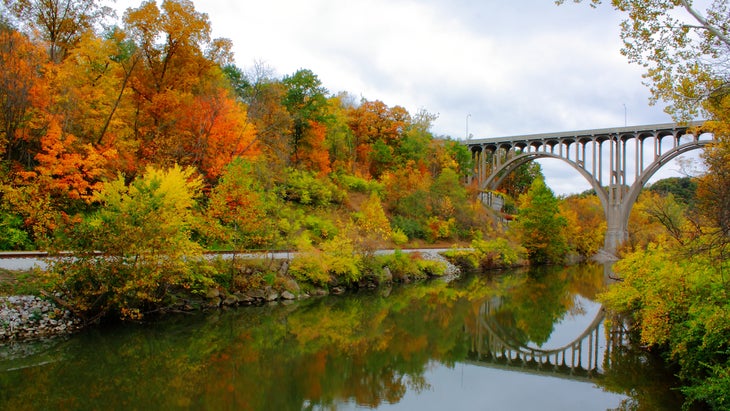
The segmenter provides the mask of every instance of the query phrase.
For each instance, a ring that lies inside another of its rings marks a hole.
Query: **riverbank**
[[[279,287],[269,284],[262,284],[244,291],[232,292],[222,287],[211,287],[204,295],[194,296],[186,294],[177,297],[167,312],[185,312],[235,308],[241,306],[268,304],[342,293],[350,289],[373,288],[387,284],[410,282],[416,280],[416,276],[393,276],[389,268],[384,269],[385,275],[375,279],[369,278],[350,286],[335,284],[327,288],[317,287],[301,284],[287,274],[291,259],[280,259],[278,269],[280,278],[286,278]],[[14,295],[0,297],[0,343],[14,341],[30,340],[64,335],[76,332],[88,325],[68,311],[54,302],[52,298],[40,297],[33,295]],[[441,255],[439,251],[417,250],[420,259],[442,263],[445,269],[438,276],[448,281],[459,276],[461,270]]]

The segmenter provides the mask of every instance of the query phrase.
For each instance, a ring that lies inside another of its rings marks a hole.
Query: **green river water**
[[[0,410],[142,410],[175,409],[214,410],[343,410],[368,409],[437,410],[674,410],[680,407],[671,379],[654,360],[622,348],[619,335],[604,331],[601,307],[593,300],[606,282],[603,265],[584,265],[464,276],[452,282],[436,281],[258,307],[249,307],[191,315],[175,315],[152,323],[115,325],[92,329],[67,338],[33,343],[0,345]]]

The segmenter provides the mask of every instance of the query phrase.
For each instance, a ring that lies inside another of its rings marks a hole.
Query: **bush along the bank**
[[[466,271],[500,269],[528,265],[527,252],[522,246],[506,238],[502,237],[486,240],[478,236],[471,243],[471,249],[453,249],[444,253],[444,256],[451,262],[460,268]]]
[[[263,258],[258,260],[244,259],[216,259],[213,264],[217,267],[216,285],[206,292],[206,300],[196,302],[206,307],[229,305],[255,304],[279,300],[292,300],[330,294],[338,294],[347,290],[375,288],[382,285],[394,283],[405,283],[459,273],[458,269],[433,252],[429,254],[398,252],[382,255],[362,254],[347,251],[337,254],[317,249],[311,249],[307,252],[300,253],[290,260],[279,260]]]
[[[205,280],[199,281],[160,279],[154,289],[136,279],[134,260],[92,256],[60,261],[47,273],[39,275],[58,282],[41,286],[36,290],[42,297],[32,295],[0,297],[0,341],[43,338],[75,332],[93,323],[109,320],[138,320],[160,314],[185,311],[197,311],[302,299],[360,289],[369,289],[394,283],[406,283],[438,277],[453,278],[459,274],[459,269],[435,252],[396,252],[377,256],[371,253],[362,254],[352,249],[342,248],[338,254],[331,249],[296,253],[292,259],[274,259],[263,253],[260,259],[230,255],[213,258],[188,259],[178,263]],[[127,275],[131,281],[120,281],[119,275]]]

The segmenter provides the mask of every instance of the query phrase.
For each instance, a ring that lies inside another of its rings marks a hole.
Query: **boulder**
[[[393,276],[391,271],[388,267],[384,267],[382,271],[381,278],[381,283],[392,283],[393,279]]]
[[[246,305],[251,304],[254,302],[254,298],[246,294],[242,293],[235,293],[236,298],[237,298],[239,303],[248,304]]]
[[[288,272],[289,266],[289,262],[285,260],[281,265],[279,269],[278,274],[281,276],[285,276]]]
[[[234,295],[230,295],[223,301],[223,305],[226,306],[233,306],[238,304],[239,302],[238,298]]]

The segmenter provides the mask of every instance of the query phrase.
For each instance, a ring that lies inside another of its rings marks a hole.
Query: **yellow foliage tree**
[[[176,287],[195,287],[207,284],[208,280],[199,269],[193,269],[203,249],[191,239],[191,228],[195,216],[193,211],[203,182],[193,169],[174,166],[166,170],[148,167],[143,174],[127,185],[123,176],[105,184],[96,197],[102,208],[73,231],[73,248],[78,258],[70,261],[59,261],[51,268],[51,276],[67,305],[83,318],[90,321],[113,312],[124,318],[139,318],[146,311],[160,308],[169,292]]]

